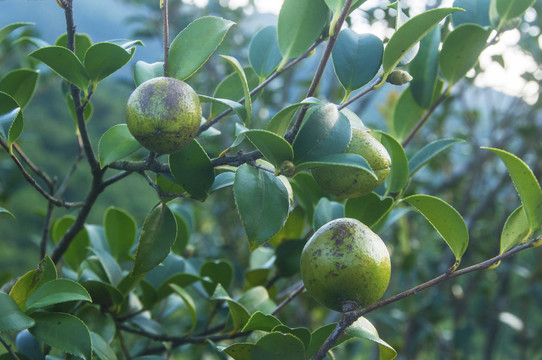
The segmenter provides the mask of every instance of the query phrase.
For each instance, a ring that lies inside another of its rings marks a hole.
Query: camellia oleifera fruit
[[[390,258],[389,253],[384,243],[379,236],[358,220],[347,218],[339,218],[326,224],[316,231],[306,244],[301,254],[300,265],[301,276],[307,291],[313,298],[326,307],[340,312],[353,310],[359,307],[367,307],[377,302],[382,296],[386,290],[390,279]]]
[[[351,198],[363,196],[371,192],[384,182],[390,172],[391,166],[391,159],[385,147],[366,130],[352,127],[352,139],[344,153],[356,153],[364,157],[377,177],[376,179],[364,170],[347,167],[330,165],[315,168],[311,170],[313,177],[320,187],[328,193],[341,198]]]
[[[178,79],[167,77],[157,77],[144,82],[137,87],[129,98],[126,110],[126,123],[130,132],[145,148],[160,154],[170,154],[178,151],[194,139],[200,126],[201,118],[201,108],[198,96],[190,86]]]

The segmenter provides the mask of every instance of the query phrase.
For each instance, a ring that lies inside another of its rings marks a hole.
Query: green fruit
[[[136,88],[129,98],[126,110],[126,122],[130,132],[145,148],[160,154],[170,154],[178,151],[193,140],[199,128],[201,120],[201,109],[199,99],[194,90],[184,82],[174,78],[164,77],[159,77],[145,81]]]
[[[359,197],[370,193],[385,181],[390,172],[391,164],[391,159],[385,147],[366,130],[356,128],[352,128],[352,138],[345,152],[357,154],[365,158],[378,178],[377,180],[367,172],[363,170],[340,166],[324,166],[312,169],[312,174],[316,182],[328,193],[341,198],[350,198]]]
[[[339,218],[326,224],[316,231],[306,244],[301,255],[300,266],[301,276],[307,291],[313,298],[326,307],[340,312],[353,310],[359,307],[367,307],[377,302],[382,296],[386,290],[390,279],[390,260],[389,253],[383,241],[365,225],[358,220],[347,218]]]

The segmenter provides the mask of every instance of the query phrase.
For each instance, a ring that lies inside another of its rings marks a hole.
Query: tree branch
[[[418,122],[405,139],[402,144],[403,147],[406,147],[416,134],[427,121],[434,112],[439,105],[448,97],[448,91],[445,91],[435,102]]]

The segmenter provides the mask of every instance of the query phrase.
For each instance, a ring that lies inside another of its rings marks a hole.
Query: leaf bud
[[[393,70],[389,75],[385,81],[394,85],[404,85],[410,82],[413,78],[409,73],[403,70]]]

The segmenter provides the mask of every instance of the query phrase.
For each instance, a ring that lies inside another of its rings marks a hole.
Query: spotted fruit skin
[[[370,174],[363,170],[340,166],[324,166],[315,168],[311,170],[313,177],[320,187],[328,193],[341,198],[353,198],[362,196],[370,193],[385,181],[390,172],[391,166],[391,159],[385,147],[366,130],[356,128],[352,128],[352,138],[345,152],[357,154],[363,156],[371,167],[378,179],[373,178]]]
[[[301,254],[300,265],[301,276],[307,291],[316,301],[333,310],[342,312],[346,305],[350,310],[360,307],[367,307],[377,302],[387,289],[391,273],[390,255],[384,243],[379,236],[358,220],[347,218],[339,218],[326,224],[316,231],[306,244]]]
[[[158,77],[146,81],[138,86],[128,99],[126,110],[126,122],[130,132],[145,148],[160,154],[170,154],[180,150],[194,139],[200,126],[201,118],[201,108],[198,96],[190,86],[178,79],[166,77]]]

